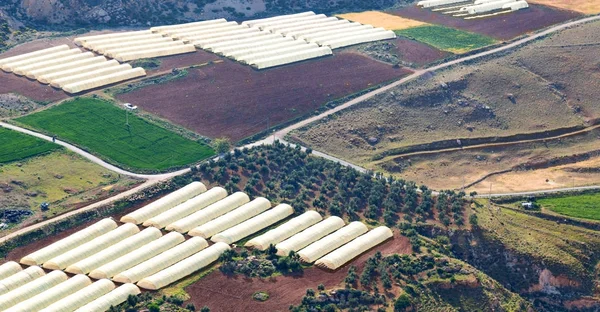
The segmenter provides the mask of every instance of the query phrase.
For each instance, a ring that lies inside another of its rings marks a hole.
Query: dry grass
[[[600,2],[593,0],[533,0],[532,3],[536,3],[555,7],[563,9],[568,10],[579,12],[586,14],[595,14],[600,13]]]
[[[353,13],[349,13],[337,15],[338,17],[349,20],[354,22],[358,22],[364,24],[369,24],[375,27],[382,27],[389,30],[399,30],[411,28],[419,26],[428,25],[427,23],[422,22],[393,15],[381,12],[375,11],[365,11],[367,12]]]

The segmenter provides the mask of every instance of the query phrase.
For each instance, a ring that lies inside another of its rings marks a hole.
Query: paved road
[[[299,122],[276,132],[271,136],[265,139],[245,146],[250,147],[265,144],[271,144],[276,140],[284,141],[285,136],[291,131],[295,130],[357,104],[430,72],[438,70],[517,47],[551,33],[580,24],[596,20],[600,20],[600,16],[592,16],[553,27],[541,32],[491,50],[451,61],[418,71],[400,80],[363,95],[323,113]],[[19,230],[0,239],[0,243],[22,234],[79,213],[96,208],[123,198],[155,184],[163,180],[187,173],[190,169],[184,169],[169,173],[152,175],[134,173],[112,165],[93,155],[64,141],[56,140],[56,143],[74,152],[107,169],[121,174],[149,180],[135,188],[99,202],[70,212],[49,220]],[[502,194],[491,194],[495,197],[500,196],[529,195],[565,191],[571,191],[591,189],[600,189],[600,186],[591,186],[589,187],[579,187],[518,193]],[[3,122],[0,122],[0,126],[52,142],[52,137]],[[333,156],[313,150],[313,154],[365,172],[365,169]],[[483,198],[488,195],[479,195]]]

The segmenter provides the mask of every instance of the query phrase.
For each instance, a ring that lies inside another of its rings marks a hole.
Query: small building
[[[534,204],[531,202],[522,202],[521,205],[522,208],[527,209],[532,209],[534,208]]]

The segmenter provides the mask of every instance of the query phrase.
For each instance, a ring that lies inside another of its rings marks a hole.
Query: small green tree
[[[231,148],[231,144],[228,138],[218,138],[213,141],[213,145],[215,149],[218,154],[223,154],[229,152],[229,151]]]
[[[201,308],[200,312],[210,312],[210,308],[206,306],[202,307],[204,308]]]
[[[394,311],[397,312],[401,312],[406,311],[407,308],[411,306],[410,299],[408,295],[407,294],[403,294],[398,297],[394,304]]]
[[[469,221],[472,226],[476,227],[478,224],[478,218],[476,214],[471,214],[469,217]]]

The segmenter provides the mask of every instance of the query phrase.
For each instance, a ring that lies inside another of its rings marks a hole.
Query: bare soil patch
[[[316,289],[321,282],[328,289],[335,287],[343,287],[342,283],[351,265],[357,266],[357,271],[361,272],[367,259],[380,250],[384,255],[397,253],[402,254],[411,253],[412,249],[407,238],[399,235],[396,230],[394,238],[360,256],[336,271],[330,272],[313,267],[304,270],[304,274],[298,277],[288,276],[279,276],[265,280],[257,279],[247,279],[242,276],[228,277],[217,270],[195,283],[186,288],[191,298],[190,302],[194,303],[196,307],[208,306],[214,312],[237,311],[258,312],[269,311],[287,311],[291,304],[298,305],[305,294],[307,288]],[[269,299],[263,303],[252,299],[252,295],[259,291],[266,291],[269,295]]]
[[[447,57],[451,55],[451,53],[436,49],[426,44],[406,38],[399,37],[394,40],[396,47],[396,52],[400,60],[421,66]]]
[[[365,11],[367,12],[339,14],[338,17],[363,24],[369,24],[375,27],[382,27],[389,30],[397,30],[410,28],[418,26],[425,25],[426,23],[415,20],[404,18],[397,16],[385,13],[376,11]]]
[[[397,11],[390,13],[406,18],[416,20],[432,24],[438,24],[471,32],[483,34],[501,40],[508,40],[527,33],[582,16],[581,13],[535,4],[530,4],[530,8],[513,12],[509,14],[503,14],[484,18],[468,20],[458,17],[454,17],[414,6],[409,6]]]
[[[158,85],[153,85],[117,96],[119,100],[132,103],[147,111],[209,137],[227,137],[235,141],[264,130],[271,126],[302,116],[333,100],[388,81],[394,80],[409,74],[410,70],[403,68],[394,68],[390,65],[375,61],[358,54],[345,52],[317,60],[294,64],[263,71],[257,71],[229,60],[209,66],[190,70],[186,77]]]
[[[198,50],[194,53],[189,53],[158,58],[161,62],[159,67],[151,70],[147,70],[148,76],[158,72],[168,71],[177,68],[185,68],[196,65],[200,65],[204,64],[208,62],[215,61],[221,59],[216,55],[202,50]]]
[[[529,2],[536,3],[568,10],[579,12],[586,14],[595,14],[600,13],[600,2],[593,0],[534,0]]]
[[[47,103],[65,99],[69,97],[64,91],[52,88],[48,85],[44,85],[38,82],[23,77],[19,77],[11,73],[6,73],[0,70],[0,94],[15,93],[26,97],[35,101]]]

